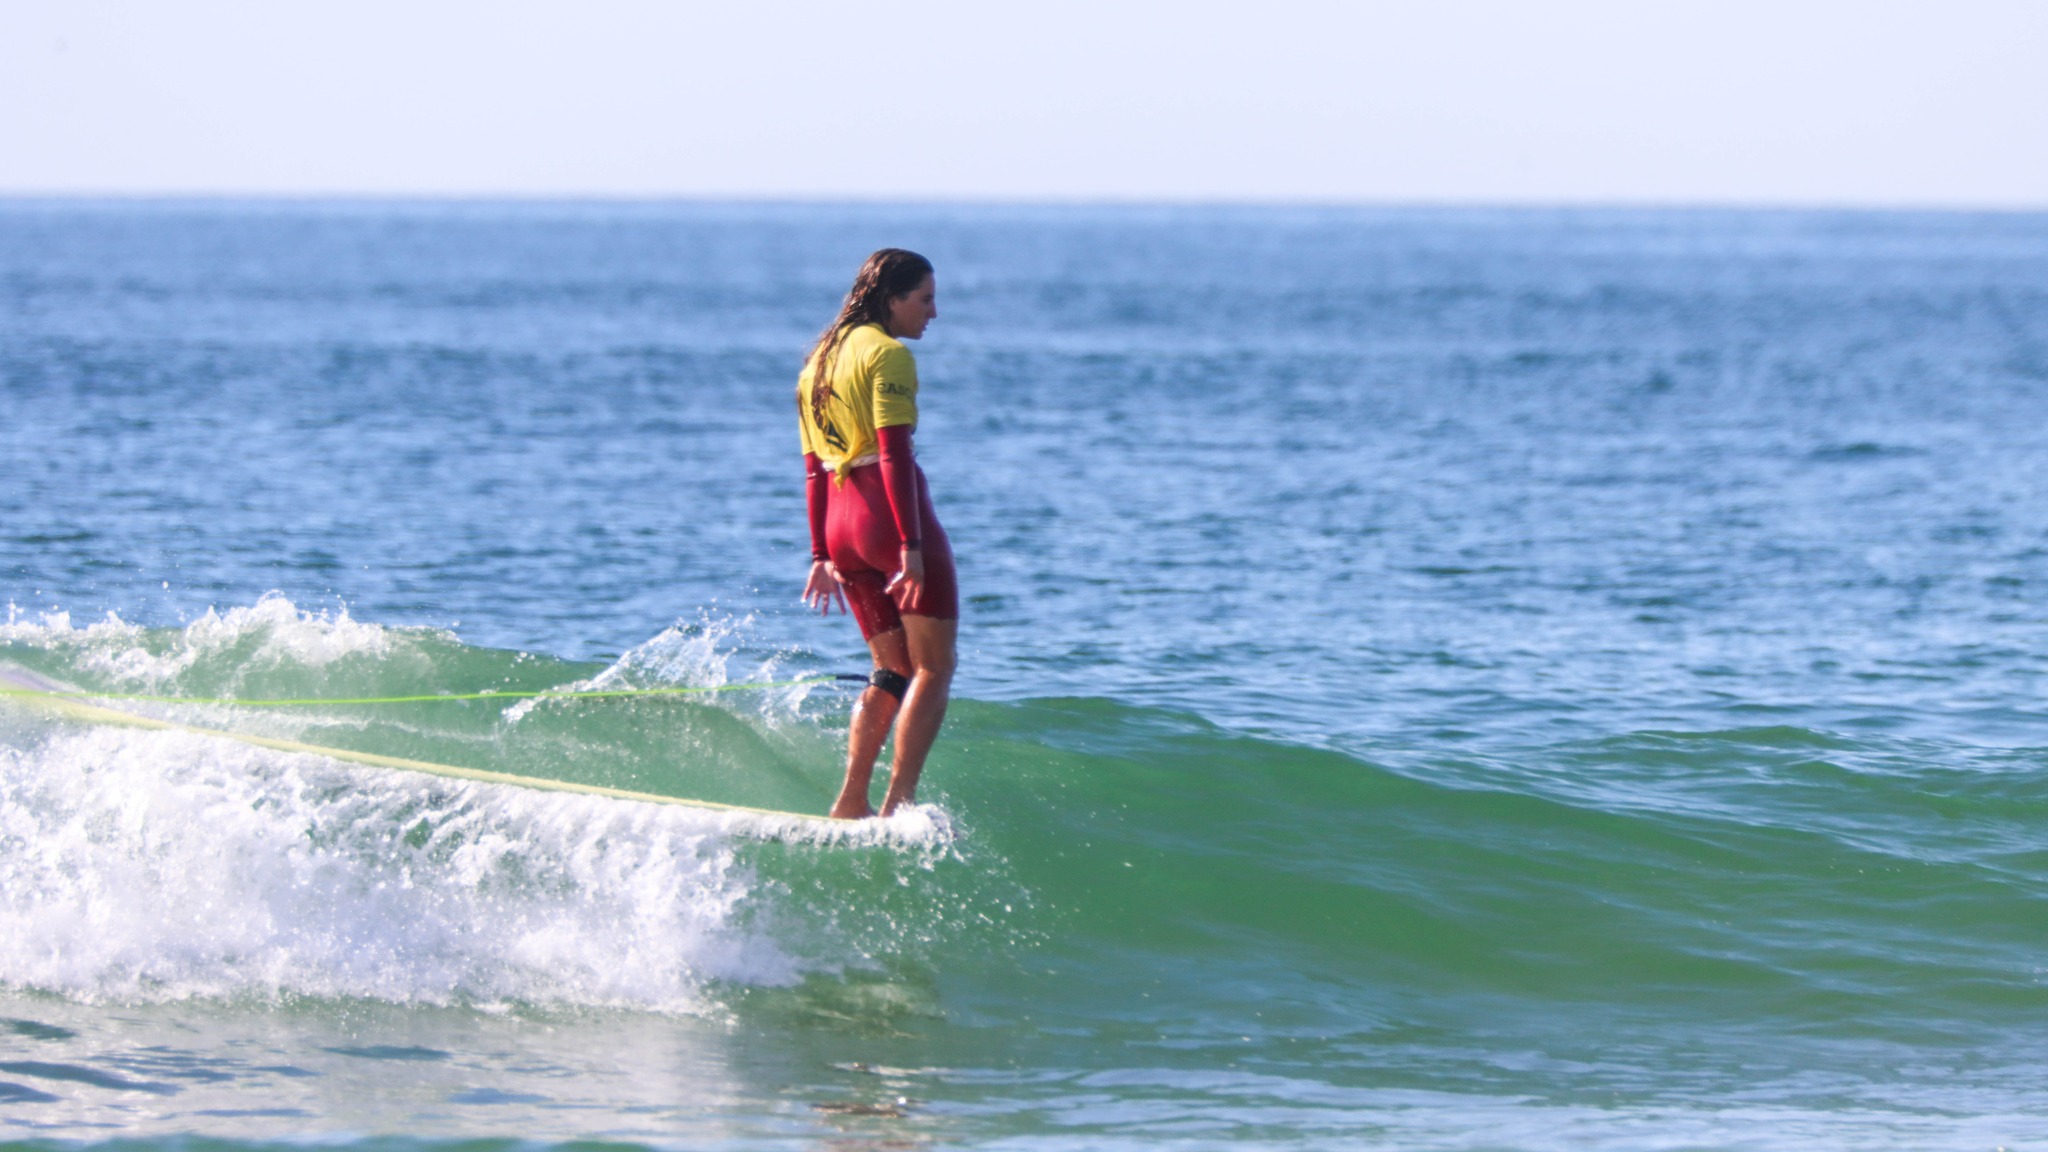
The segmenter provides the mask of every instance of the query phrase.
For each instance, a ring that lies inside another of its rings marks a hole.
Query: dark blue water
[[[829,1137],[950,1146],[1989,1147],[2048,1136],[2042,1061],[2048,630],[2048,216],[2015,214],[14,202],[0,207],[0,580],[13,607],[1,658],[111,691],[364,694],[590,680],[691,683],[860,667],[858,634],[795,603],[807,551],[790,389],[802,355],[868,250],[907,245],[936,262],[941,316],[921,344],[921,455],[962,566],[962,697],[927,780],[959,840],[835,849],[768,843],[671,818],[434,786],[190,739],[12,720],[0,794],[0,1009],[0,1124],[15,1138],[581,1139],[765,1147]],[[785,807],[829,803],[846,699],[821,691],[673,710],[476,719],[317,717],[290,731],[592,779]]]

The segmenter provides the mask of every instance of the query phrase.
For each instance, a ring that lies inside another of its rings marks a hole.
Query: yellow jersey
[[[800,373],[796,393],[803,452],[815,455],[842,480],[849,464],[864,463],[878,451],[877,428],[916,425],[918,381],[912,352],[876,324],[866,324],[847,331],[834,354],[829,381],[821,403],[813,394],[815,359]]]

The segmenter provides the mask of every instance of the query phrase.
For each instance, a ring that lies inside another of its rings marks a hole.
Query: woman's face
[[[888,303],[888,332],[898,339],[920,339],[930,321],[937,317],[934,277],[928,274],[917,287],[905,294],[891,298]]]

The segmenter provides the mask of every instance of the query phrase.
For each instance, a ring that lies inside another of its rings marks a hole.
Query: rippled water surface
[[[435,779],[171,732],[79,725],[21,703],[0,707],[0,1139],[53,1142],[307,1139],[388,1149],[485,1138],[750,1148],[845,1147],[1992,1148],[2047,1140],[2048,933],[2048,217],[1800,213],[14,203],[0,204],[0,579],[10,606],[0,663],[83,689],[187,697],[406,695],[587,685],[701,687],[860,668],[858,634],[795,605],[806,549],[790,395],[796,364],[866,251],[908,245],[938,264],[940,317],[922,344],[920,453],[962,564],[962,676],[920,814],[825,843],[702,812]],[[168,718],[326,745],[699,799],[815,812],[830,802],[849,697],[817,685],[661,699],[256,709],[153,705]]]

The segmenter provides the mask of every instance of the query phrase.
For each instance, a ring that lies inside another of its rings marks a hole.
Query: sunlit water
[[[321,1140],[368,1148],[485,1139],[765,1148],[843,1141],[848,1147],[1991,1148],[2046,1140],[2048,808],[2048,218],[2025,215],[17,203],[0,206],[0,571],[11,606],[0,661],[77,687],[183,696],[344,696],[782,681],[862,667],[857,633],[794,603],[806,554],[791,396],[796,363],[867,250],[904,244],[938,264],[940,318],[921,345],[921,454],[962,567],[962,680],[919,812],[824,841],[754,819],[414,776],[177,733],[89,727],[0,706],[0,1132],[17,1141]],[[849,696],[817,685],[662,699],[165,712],[289,739],[756,807],[818,812],[833,795]]]

